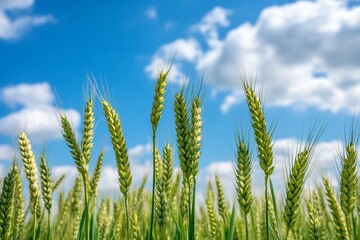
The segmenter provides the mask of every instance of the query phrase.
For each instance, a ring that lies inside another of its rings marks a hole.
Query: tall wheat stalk
[[[129,216],[128,201],[128,194],[129,190],[132,180],[130,165],[128,156],[128,152],[125,139],[123,134],[122,127],[119,116],[114,109],[106,100],[102,100],[102,104],[105,114],[108,128],[110,135],[113,148],[115,155],[118,172],[120,186],[120,190],[124,197],[124,201],[126,214],[126,218],[127,226],[126,224],[127,234],[128,239],[130,236],[129,228],[130,228]]]
[[[265,211],[266,225],[266,239],[269,240],[269,217],[268,194],[268,185],[269,179],[274,170],[274,165],[273,144],[271,139],[271,135],[267,128],[265,117],[260,99],[256,95],[252,87],[246,82],[244,82],[243,86],[245,94],[248,107],[250,112],[251,120],[258,152],[258,157],[260,164],[261,169],[264,171],[265,177],[265,201],[266,207]]]
[[[159,75],[156,84],[154,92],[153,103],[151,112],[150,117],[150,121],[152,125],[152,135],[153,169],[153,173],[152,194],[153,196],[151,206],[151,211],[150,234],[150,240],[153,238],[154,221],[155,215],[155,199],[156,177],[155,155],[156,145],[156,132],[164,107],[164,98],[167,82],[167,78],[170,68],[166,71],[162,71]]]
[[[33,220],[32,239],[35,240],[36,236],[36,230],[37,216],[36,211],[38,207],[39,199],[39,187],[38,182],[37,167],[34,153],[33,153],[31,144],[26,134],[23,132],[20,133],[18,143],[19,143],[20,153],[22,157],[22,161],[24,165],[26,176],[28,180],[29,184],[30,196],[30,208],[33,215]]]

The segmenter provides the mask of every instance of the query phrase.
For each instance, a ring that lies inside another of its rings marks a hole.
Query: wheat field
[[[66,176],[53,180],[45,154],[35,157],[30,141],[25,131],[18,136],[18,146],[22,161],[15,161],[2,181],[2,187],[0,199],[0,238],[5,240],[16,239],[166,239],[192,240],[197,239],[256,239],[360,239],[360,190],[358,181],[357,148],[358,135],[352,126],[338,160],[338,188],[334,188],[327,177],[319,177],[320,184],[314,186],[309,194],[304,191],[305,184],[316,163],[313,155],[315,146],[322,132],[322,127],[316,126],[309,131],[308,136],[299,147],[286,175],[284,200],[277,198],[271,179],[275,165],[273,147],[273,128],[268,126],[263,109],[263,103],[251,83],[244,81],[243,86],[252,126],[252,134],[248,137],[240,131],[237,135],[234,169],[236,199],[227,199],[221,180],[217,175],[207,185],[204,203],[196,201],[197,180],[201,158],[203,121],[202,116],[202,96],[200,92],[191,96],[185,93],[184,88],[173,97],[173,113],[175,117],[176,139],[176,149],[169,145],[157,146],[156,132],[163,113],[169,70],[160,72],[155,87],[149,127],[152,131],[152,159],[154,171],[149,178],[145,176],[139,188],[132,187],[131,163],[119,115],[108,100],[102,97],[88,99],[84,109],[81,139],[77,139],[75,131],[66,115],[60,114],[60,122],[63,136],[79,174],[69,192],[59,191],[59,187]],[[104,151],[97,156],[93,156],[94,121],[94,101],[100,101],[112,146],[118,173],[119,199],[98,196],[98,185],[101,174]],[[264,174],[264,192],[259,196],[253,193],[251,178],[254,166],[260,166]],[[248,138],[252,138],[256,144],[256,159],[252,158]],[[180,172],[174,170],[174,157],[179,159]],[[89,172],[89,161],[97,161],[94,170]],[[151,190],[145,187],[147,182],[151,182]],[[27,182],[21,180],[24,173]]]

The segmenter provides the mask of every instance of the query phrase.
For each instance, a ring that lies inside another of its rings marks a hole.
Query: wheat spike
[[[63,234],[64,226],[63,227],[66,218],[69,212],[70,208],[73,198],[73,190],[71,190],[68,194],[68,195],[62,208],[62,211],[60,212],[59,219],[57,225],[56,231],[56,235],[59,236],[59,239],[62,238]]]
[[[213,203],[213,197],[214,193],[213,193],[211,188],[209,187],[206,201],[206,205],[208,210],[209,226],[210,233],[210,237],[212,240],[216,240],[217,238],[217,223],[216,216]]]
[[[14,169],[15,168],[11,167],[10,171],[4,179],[2,190],[0,198],[0,239],[8,239],[11,234],[11,223],[13,215],[13,208],[14,194],[15,184],[14,173]]]
[[[267,128],[265,117],[263,110],[262,105],[259,99],[256,95],[254,91],[248,83],[244,83],[244,89],[248,106],[250,112],[252,125],[253,127],[256,142],[258,151],[258,157],[260,162],[260,166],[264,172],[266,176],[270,176],[274,170],[274,164],[273,145],[270,134]]]
[[[323,180],[325,188],[327,200],[332,216],[334,223],[334,225],[336,232],[337,239],[346,240],[350,240],[349,235],[346,226],[343,214],[340,206],[330,185],[329,179],[325,178]]]
[[[352,140],[346,147],[344,156],[342,156],[341,161],[342,170],[340,176],[340,202],[342,209],[347,216],[352,214],[354,210],[356,203],[356,190],[358,182],[357,173],[357,155],[354,142]]]
[[[243,210],[245,214],[249,213],[253,201],[251,189],[251,176],[252,166],[249,151],[245,141],[239,139],[237,143],[237,151],[235,172],[236,178],[236,188],[238,201],[242,210]]]
[[[139,226],[137,214],[134,211],[133,216],[133,221],[132,225],[133,231],[133,240],[139,240],[141,239],[140,232],[140,228]]]
[[[64,138],[67,143],[67,144],[70,149],[71,154],[74,160],[76,166],[80,174],[83,176],[88,173],[88,166],[83,154],[76,140],[75,133],[72,127],[65,114],[61,114],[60,117],[62,129],[62,133]]]
[[[122,130],[122,128],[118,114],[116,112],[110,104],[106,101],[102,99],[102,104],[105,114],[107,122],[108,129],[110,133],[113,149],[115,153],[116,161],[120,185],[120,190],[126,198],[132,181],[132,178],[130,169],[130,165],[128,157],[128,153],[124,136]]]
[[[175,95],[174,112],[175,110],[175,119],[177,138],[178,152],[179,154],[180,166],[183,172],[183,175],[186,180],[189,181],[193,174],[193,164],[191,154],[191,134],[190,129],[189,118],[185,99],[182,92]]]
[[[310,202],[308,202],[306,203],[307,207],[309,216],[308,222],[309,238],[313,240],[318,240],[323,239],[320,227],[320,222],[317,216],[316,217],[316,213],[312,206]]]
[[[31,210],[34,215],[36,212],[37,205],[39,201],[39,188],[38,181],[37,168],[35,158],[35,156],[32,150],[30,142],[25,133],[24,132],[19,135],[19,146],[21,155],[25,170],[26,176],[29,182],[31,209]]]
[[[13,235],[15,239],[21,239],[23,230],[23,226],[25,218],[25,211],[24,213],[25,205],[25,201],[23,195],[21,178],[19,169],[16,164],[13,165],[14,177],[15,184],[14,195],[14,199],[13,206],[14,204],[13,221],[13,231],[12,235]]]
[[[216,174],[215,179],[217,190],[218,210],[220,215],[224,222],[226,222],[228,217],[228,207],[225,198],[225,196],[221,182],[219,177]]]
[[[103,163],[104,154],[104,150],[103,148],[99,155],[97,161],[95,168],[93,172],[90,185],[92,190],[92,192],[94,195],[94,201],[96,204],[97,192],[98,184],[100,179],[102,163]]]
[[[171,184],[173,180],[173,174],[174,170],[173,161],[173,152],[171,147],[170,144],[167,144],[164,149],[163,152],[163,182],[165,191],[167,195],[168,199],[170,199],[171,188]]]
[[[305,180],[309,170],[311,153],[311,148],[305,146],[305,149],[297,154],[291,170],[287,185],[285,205],[284,211],[283,213],[284,221],[287,227],[289,231],[294,225],[296,221],[299,214],[299,208],[303,187],[305,183]]]
[[[88,164],[91,158],[91,156],[93,145],[94,125],[94,118],[93,105],[93,101],[91,97],[87,102],[86,105],[84,112],[84,116],[82,134],[81,148],[85,162]]]
[[[186,219],[187,213],[188,215],[188,211],[189,205],[190,205],[188,196],[190,191],[188,183],[186,180],[183,180],[182,185],[180,199],[180,209],[181,215],[183,219]]]
[[[203,126],[202,117],[202,103],[201,98],[197,97],[193,100],[191,108],[191,128],[192,144],[191,151],[192,161],[193,167],[192,165],[193,177],[194,177],[194,179],[198,172],[199,161],[200,155],[201,157],[202,135],[202,124]]]
[[[64,174],[53,184],[52,191],[53,192],[58,188],[65,178],[67,176]]]
[[[41,180],[41,184],[42,194],[46,209],[50,214],[52,205],[53,200],[52,195],[52,188],[53,190],[52,184],[53,184],[51,179],[50,170],[47,166],[45,155],[43,154],[41,157],[40,172]]]
[[[152,125],[154,133],[156,131],[160,118],[161,118],[164,107],[164,98],[167,82],[167,78],[170,68],[169,70],[160,72],[158,79],[156,83],[154,94],[152,109],[150,116],[150,121]]]

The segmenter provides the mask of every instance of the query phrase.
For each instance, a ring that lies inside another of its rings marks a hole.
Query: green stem
[[[155,205],[154,207],[155,189],[156,174],[155,159],[155,149],[156,133],[156,129],[153,127],[152,145],[153,149],[153,176],[152,193],[152,197],[151,214],[151,219],[150,230],[150,234],[149,239],[152,240],[153,236],[154,220],[154,213]]]
[[[48,219],[47,224],[48,222],[47,226],[48,224],[47,235],[48,233],[47,238],[49,240],[51,239],[51,224],[50,223],[51,213],[52,212],[48,211]]]
[[[125,196],[125,206],[126,214],[127,228],[126,226],[127,232],[127,239],[130,239],[129,230],[129,216],[128,207],[128,203],[127,196]]]
[[[88,196],[87,181],[86,183],[87,179],[84,174],[83,177],[84,187],[85,203],[85,239],[88,240],[90,239],[90,230],[88,218],[88,213],[89,211],[88,206],[89,208],[88,201]]]
[[[266,240],[267,240],[271,239],[269,237],[269,212],[268,195],[268,181],[269,177],[267,174],[265,177],[265,198],[266,204],[265,202],[266,206]]]
[[[357,227],[355,220],[354,213],[352,213],[351,216],[351,222],[353,229],[354,239],[357,239],[358,238],[357,233],[356,225]]]
[[[189,191],[189,204],[191,203],[191,207],[189,206],[189,211],[190,209],[192,210],[188,212],[190,213],[189,216],[189,240],[194,240],[195,238],[195,198],[196,184],[196,180],[194,176],[193,183],[192,200],[193,201],[190,201],[191,197],[191,191]]]
[[[246,235],[246,240],[249,240],[248,223],[247,218],[247,213],[244,212],[245,223],[245,227],[246,233],[245,231]]]
[[[254,217],[253,209],[250,209],[251,226],[252,229],[253,239],[257,240],[258,239],[257,230],[256,221]]]
[[[188,181],[189,190],[188,195],[188,223],[189,224],[188,229],[188,236],[189,240],[193,240],[191,239],[192,233],[191,233],[192,231],[192,227],[191,218],[192,220],[191,213],[192,215],[191,206],[191,188],[190,179],[186,180]]]
[[[285,239],[287,239],[289,235],[290,231],[290,228],[287,227],[285,235]]]
[[[36,238],[36,221],[37,219],[36,214],[36,210],[37,204],[35,204],[34,207],[34,211],[33,216],[34,214],[33,219],[33,234],[32,239],[35,240]]]

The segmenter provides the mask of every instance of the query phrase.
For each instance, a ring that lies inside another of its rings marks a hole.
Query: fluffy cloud
[[[215,8],[202,19],[200,23],[191,27],[192,32],[198,32],[202,34],[202,39],[187,38],[199,43],[204,39],[207,44],[193,51],[195,62],[184,59],[174,62],[180,66],[186,62],[192,64],[199,73],[206,69],[212,77],[208,80],[215,89],[230,92],[229,97],[225,99],[222,109],[225,113],[233,105],[241,101],[241,95],[235,93],[242,89],[241,70],[250,68],[260,73],[266,93],[266,103],[273,106],[288,106],[298,109],[303,109],[311,107],[335,113],[342,110],[353,112],[360,103],[360,97],[358,93],[360,89],[360,71],[358,67],[360,60],[359,56],[355,50],[360,43],[360,6],[354,6],[350,7],[346,1],[335,1],[319,0],[317,1],[303,1],[265,8],[254,23],[246,22],[228,31],[223,39],[219,39],[218,32],[218,27],[225,27],[229,25],[228,17],[229,12],[220,8]],[[162,53],[163,48],[153,55],[158,57]]]
[[[220,109],[222,113],[226,113],[235,105],[241,102],[242,98],[242,95],[238,92],[234,91],[233,93],[226,96],[223,102],[220,107]]]
[[[130,159],[138,159],[138,158],[143,156],[147,154],[152,152],[151,144],[149,143],[147,144],[140,144],[133,147],[129,149],[128,154]]]
[[[17,106],[21,107],[19,110],[12,112],[5,116],[0,117],[0,133],[12,136],[16,136],[20,131],[26,131],[34,140],[55,139],[60,138],[61,136],[60,122],[58,117],[60,112],[66,114],[76,130],[80,124],[81,117],[79,113],[73,109],[60,110],[53,106],[53,102],[55,98],[48,83],[44,82],[37,84],[21,84],[7,87],[0,90],[0,99],[11,108]]]
[[[24,33],[28,31],[33,27],[39,26],[55,20],[52,15],[35,15],[29,14],[29,10],[34,4],[34,0],[2,0],[0,3],[0,39],[9,40],[21,37]],[[9,13],[16,12],[15,17],[10,17]]]
[[[19,105],[22,106],[28,107],[51,104],[54,100],[54,94],[52,93],[50,85],[46,81],[41,83],[33,84],[20,84],[2,89],[0,91],[1,100],[11,107],[15,107]]]
[[[186,74],[182,70],[183,66],[182,62],[186,62],[195,64],[199,59],[201,55],[201,48],[199,43],[194,39],[191,38],[187,39],[179,39],[171,43],[163,45],[159,50],[152,58],[151,63],[145,68],[145,72],[147,72],[151,78],[155,79],[160,69],[161,70],[168,69],[172,63],[172,67],[170,73],[170,80],[174,82],[179,84],[183,84],[186,78]],[[175,62],[171,63],[174,56],[175,56],[176,60]]]
[[[8,160],[6,161],[12,160],[14,159],[16,152],[16,150],[12,147],[9,145],[0,145],[0,160]]]

